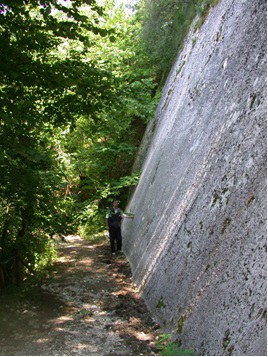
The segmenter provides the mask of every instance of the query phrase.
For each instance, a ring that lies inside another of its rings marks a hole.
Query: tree
[[[10,281],[20,283],[23,271],[29,273],[34,270],[39,260],[48,246],[48,235],[52,233],[56,225],[55,217],[58,199],[56,192],[66,184],[66,179],[57,166],[57,158],[58,154],[54,139],[56,129],[73,123],[76,114],[93,112],[98,107],[97,94],[102,101],[110,100],[109,91],[102,91],[109,73],[96,67],[94,61],[87,63],[82,61],[83,53],[89,50],[88,32],[105,36],[109,33],[98,24],[103,14],[102,9],[93,1],[85,1],[73,0],[64,5],[61,1],[3,1],[0,6],[0,22],[1,42],[0,73],[1,77],[0,92],[1,111],[0,140],[1,144],[0,165],[2,174],[0,178],[1,202],[0,215],[1,219],[0,254],[0,285],[7,285]]]
[[[1,144],[0,165],[3,174],[0,178],[0,208],[1,232],[0,239],[0,284],[18,283],[29,274],[33,274],[44,261],[50,259],[51,239],[54,233],[61,232],[68,227],[73,230],[78,229],[85,235],[90,235],[102,229],[103,213],[108,202],[114,195],[121,198],[124,206],[127,200],[129,187],[138,184],[139,173],[132,173],[132,167],[139,144],[147,123],[152,116],[157,102],[155,77],[157,72],[151,66],[149,58],[140,43],[141,22],[139,12],[127,16],[123,7],[117,9],[112,1],[107,1],[103,9],[94,1],[71,0],[31,1],[3,1],[0,6],[1,57],[0,62],[1,83],[0,88],[0,140]]]
[[[102,102],[102,109],[94,112],[94,117],[81,116],[77,118],[74,130],[70,130],[62,147],[65,153],[70,154],[73,170],[80,178],[76,188],[74,184],[74,192],[79,192],[77,199],[81,204],[81,210],[78,216],[80,231],[84,234],[90,235],[104,228],[104,210],[115,195],[120,199],[123,206],[127,203],[129,187],[137,184],[139,173],[132,173],[132,166],[143,134],[147,123],[153,115],[157,99],[153,99],[156,86],[154,80],[155,72],[151,67],[148,61],[148,56],[144,53],[140,44],[140,36],[141,24],[135,14],[127,15],[123,7],[119,8],[114,7],[112,1],[106,3],[105,12],[110,15],[106,23],[107,32],[113,28],[114,34],[110,41],[103,37],[97,36],[95,43],[91,50],[90,56],[94,58],[100,67],[105,67],[107,71],[113,74],[114,82],[109,81],[109,85],[113,87],[115,95],[108,105]]]

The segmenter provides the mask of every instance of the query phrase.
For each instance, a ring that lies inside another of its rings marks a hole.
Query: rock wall
[[[123,248],[132,266],[133,278],[139,287],[147,304],[153,315],[166,331],[172,332],[182,343],[183,347],[193,349],[200,355],[266,355],[266,125],[266,0],[223,0],[212,9],[203,26],[195,32],[191,30],[166,83],[154,122],[148,129],[144,142],[148,141],[148,135],[152,137],[142,166],[142,176],[127,209],[135,213],[134,220],[125,220],[123,224]]]

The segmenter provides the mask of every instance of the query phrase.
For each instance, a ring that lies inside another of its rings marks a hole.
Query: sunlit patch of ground
[[[152,321],[144,303],[140,298],[137,289],[131,280],[130,268],[123,255],[111,258],[107,240],[93,244],[84,240],[78,236],[67,236],[64,243],[60,244],[59,257],[55,263],[55,270],[53,278],[45,281],[34,298],[19,299],[2,296],[0,303],[0,355],[156,355],[156,350],[154,344],[157,325]]]

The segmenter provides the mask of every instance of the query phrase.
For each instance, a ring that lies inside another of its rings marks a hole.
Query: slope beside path
[[[65,243],[61,244],[59,256],[55,264],[55,271],[52,279],[46,281],[38,291],[35,297],[21,299],[0,297],[0,355],[153,355],[157,353],[154,344],[157,325],[152,320],[143,301],[139,296],[137,289],[131,280],[130,268],[124,256],[120,255],[112,259],[110,256],[108,242],[90,243],[77,236],[67,236]]]

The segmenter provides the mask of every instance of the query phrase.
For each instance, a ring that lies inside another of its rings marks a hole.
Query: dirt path
[[[0,355],[156,355],[156,351],[154,346],[156,325],[152,321],[144,303],[139,297],[137,290],[131,280],[129,266],[123,255],[110,258],[108,242],[92,244],[76,236],[68,236],[65,243],[61,244],[59,258],[55,264],[55,273],[52,280],[45,282],[35,295],[28,299],[14,299],[0,298]]]

